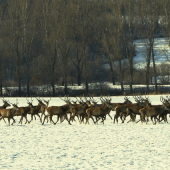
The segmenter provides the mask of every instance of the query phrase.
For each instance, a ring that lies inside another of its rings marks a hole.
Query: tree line
[[[26,92],[27,96],[31,96],[30,86],[50,85],[52,90],[52,95],[56,97],[56,85],[60,85],[64,86],[64,93],[68,95],[68,84],[76,84],[79,86],[84,84],[86,92],[88,94],[88,85],[92,82],[97,82],[108,81],[113,83],[120,82],[123,93],[125,81],[130,87],[130,93],[133,93],[133,84],[146,84],[148,93],[151,82],[151,76],[155,78],[163,72],[158,69],[155,63],[154,44],[155,36],[160,36],[168,39],[170,32],[169,28],[170,22],[170,4],[169,0],[113,0],[94,0],[90,1],[86,0],[22,0],[15,1],[11,0],[1,1],[0,2],[0,26],[1,30],[0,35],[0,93],[2,97],[2,87],[18,86],[18,96],[22,96],[22,86],[26,86]],[[145,43],[146,49],[146,68],[138,71],[134,66],[133,56],[135,56],[136,48],[134,41],[138,39],[148,39]],[[156,94],[158,92],[157,81],[154,81]],[[103,67],[104,63],[109,65],[109,70]],[[164,74],[169,74],[165,69]],[[126,58],[126,62],[120,62]]]

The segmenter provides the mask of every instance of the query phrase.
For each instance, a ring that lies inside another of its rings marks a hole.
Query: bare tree
[[[52,95],[55,96],[55,79],[56,81],[55,70],[57,65],[57,61],[58,51],[60,39],[60,34],[63,27],[61,26],[63,26],[61,18],[61,14],[63,8],[64,11],[64,3],[60,0],[54,1],[56,0],[44,0],[46,1],[39,0],[41,1],[37,1],[37,9],[39,10],[39,14],[37,20],[39,25],[41,29],[41,33],[42,33],[46,56],[46,63],[44,63],[46,68],[45,68],[48,73],[50,79],[50,83],[52,88]],[[42,12],[41,10],[42,8]]]
[[[25,65],[24,69],[26,81],[27,91],[27,96],[30,96],[30,88],[31,70],[31,66],[33,58],[34,57],[31,57],[33,54],[32,50],[33,42],[35,34],[36,25],[35,18],[35,11],[34,4],[30,3],[30,0],[25,0],[27,1],[22,1],[21,5],[21,9],[22,13],[21,12],[22,17],[23,31],[20,33],[22,33],[21,37],[22,36],[23,56],[24,63],[23,64]]]
[[[10,28],[11,28],[10,34],[11,32],[10,38],[11,46],[14,51],[14,53],[12,53],[14,59],[17,76],[18,84],[18,95],[21,96],[21,85],[22,67],[22,62],[23,46],[23,38],[21,34],[21,32],[23,32],[22,14],[21,4],[21,0],[20,2],[16,2],[11,0],[8,1],[9,9],[9,14],[11,22]]]
[[[1,44],[1,50],[0,48],[1,53],[0,58],[0,93],[1,97],[3,94],[2,90],[3,82],[2,77],[3,79],[3,67],[2,69],[3,63],[2,65],[3,60],[3,56],[1,55],[5,55],[1,52],[5,49],[4,48],[3,44]],[[0,10],[0,24],[2,32],[4,32],[4,28],[3,30],[4,26],[3,19],[4,14],[3,16],[4,2],[2,5],[1,3]],[[2,35],[4,34],[1,34],[1,39],[4,39],[7,38]]]
[[[136,37],[138,29],[139,23],[138,25],[137,16],[137,12],[135,6],[137,5],[134,2],[134,0],[130,0],[128,1],[124,0],[123,2],[123,6],[125,11],[124,12],[123,18],[124,26],[125,33],[121,35],[123,35],[123,42],[125,50],[125,54],[128,62],[128,66],[130,78],[130,92],[132,95],[133,91],[132,86],[133,84],[133,80],[134,68],[133,58],[135,54],[135,45],[134,41]]]
[[[155,62],[154,43],[155,34],[157,30],[156,29],[156,24],[159,18],[159,10],[158,1],[156,0],[146,1],[148,0],[141,0],[138,5],[140,16],[142,20],[143,25],[141,27],[141,35],[145,37],[144,41],[146,49],[146,79],[147,93],[149,93],[149,89],[150,71],[150,63],[152,58],[153,65],[155,84],[155,92],[158,93],[157,80],[156,78],[157,76]]]

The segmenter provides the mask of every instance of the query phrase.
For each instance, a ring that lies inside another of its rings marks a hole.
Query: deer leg
[[[101,119],[99,117],[95,117],[95,121],[94,124],[98,124],[98,121]]]
[[[10,127],[10,118],[8,116],[8,123]]]
[[[22,115],[18,124],[22,123],[20,124],[22,124],[23,117]]]
[[[106,116],[103,116],[102,119],[101,124],[102,122],[104,126],[104,120],[106,120]]]
[[[41,121],[44,114],[44,117],[45,115],[44,111],[45,113],[45,110],[44,110],[41,115]]]
[[[6,123],[5,119],[3,117],[4,122]]]
[[[66,113],[65,118],[68,122],[69,124],[70,126],[71,124],[67,116],[67,115]]]
[[[51,118],[47,117],[47,124],[48,122],[49,121],[51,120],[49,119]]]
[[[89,125],[89,116],[88,116],[85,118],[86,120],[85,124],[87,124],[87,121]]]
[[[81,117],[80,125],[82,122],[84,123],[85,116],[84,113]]]
[[[33,113],[31,113],[31,118],[30,123],[33,119]]]
[[[110,115],[110,113],[108,113],[108,115],[111,119],[112,121],[113,119]]]
[[[16,122],[14,118],[13,117],[10,119],[13,119],[13,123],[10,125],[12,125]]]
[[[73,118],[75,118],[75,114],[72,114],[69,119],[69,123],[70,121],[74,122],[72,121],[76,119]]]
[[[155,119],[153,120],[154,117],[151,117],[152,122],[155,126]]]
[[[57,124],[52,120],[52,116],[51,118],[51,122],[55,125]]]
[[[140,120],[141,122],[141,116],[140,114],[140,119],[136,122],[137,124]]]
[[[92,119],[94,124],[95,124],[95,122],[92,116],[91,119]]]
[[[46,114],[44,117],[44,121],[42,122],[42,126],[44,124],[46,117],[48,120],[48,116]]]
[[[126,118],[123,112],[120,113],[120,118],[122,121],[123,124],[124,122],[126,119]]]
[[[0,121],[3,119],[5,118],[2,118],[2,115],[0,118]]]
[[[59,115],[57,115],[57,119],[56,124],[59,120]],[[51,122],[52,117],[50,120]]]
[[[79,115],[81,116],[80,119],[80,125],[84,120],[84,114],[81,114],[83,115]]]
[[[83,119],[84,115],[81,115],[80,120],[79,124],[80,123],[81,124],[84,118]]]
[[[65,115],[60,115],[60,123],[62,123],[65,119]]]
[[[114,117],[114,122],[112,123],[115,123],[116,118],[116,114]]]
[[[114,117],[114,124],[116,119],[117,124],[118,123],[118,119],[120,116],[120,114],[117,110],[116,113]]]
[[[36,121],[36,117],[34,113],[34,118]]]
[[[25,120],[26,120],[25,125],[28,121],[27,116],[24,116]]]
[[[165,123],[168,123],[167,116],[168,115],[164,115]]]
[[[156,120],[157,118],[153,116],[154,120],[154,125],[156,125]]]
[[[39,117],[41,124],[42,122],[41,118],[39,114],[36,115]]]
[[[135,117],[134,119],[135,115],[134,117],[132,112],[130,115],[130,119],[127,123],[131,122],[132,120],[134,123]]]
[[[143,113],[142,112],[140,117],[141,121],[142,125],[144,121],[145,122],[146,122],[145,117]]]

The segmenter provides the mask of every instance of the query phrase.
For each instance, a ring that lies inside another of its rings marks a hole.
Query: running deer
[[[15,124],[15,119],[13,117],[16,111],[19,110],[17,105],[19,104],[17,102],[16,104],[12,104],[13,108],[9,109],[1,108],[0,111],[0,120],[4,118],[7,118],[8,119],[8,123],[10,127],[10,119],[13,119],[13,123],[11,124],[12,126],[14,122]]]
[[[67,113],[70,112],[70,108],[73,106],[67,96],[67,100],[62,99],[67,103],[65,105],[59,106],[53,106],[46,108],[45,109],[45,114],[44,119],[42,123],[42,126],[47,118],[48,121],[48,117],[50,118],[50,122],[53,122],[54,126],[58,121],[60,117],[60,123],[65,119],[67,120],[70,125],[71,125],[69,119],[68,121]],[[54,115],[57,115],[57,119],[56,123],[54,122],[52,118]]]
[[[146,107],[139,110],[139,112],[141,115],[141,122],[145,122],[147,123],[147,121],[145,119],[145,117],[151,117],[151,119],[154,125],[155,123],[156,125],[156,120],[158,115],[161,115],[164,111],[169,110],[169,104],[165,102],[162,101],[161,98],[160,99],[163,104],[161,105],[155,105],[154,107],[154,105],[150,107]],[[153,122],[153,117],[154,119],[155,122]]]

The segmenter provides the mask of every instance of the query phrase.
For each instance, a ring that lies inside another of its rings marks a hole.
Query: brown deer
[[[41,117],[41,121],[42,119],[43,114],[45,117],[44,111],[45,113],[45,107],[46,109],[49,105],[49,103],[51,99],[51,96],[49,100],[45,100],[43,99],[44,102],[46,106],[44,107],[42,107],[41,113],[42,111]],[[41,100],[41,102],[42,102],[42,101]]]
[[[24,117],[26,121],[25,124],[28,123],[26,122],[30,123],[27,119],[27,114],[30,113],[28,112],[33,113],[34,108],[31,101],[30,103],[27,99],[28,106],[24,107],[18,107],[18,109],[15,113],[14,116],[21,116],[20,120],[18,124],[21,123],[21,125]]]
[[[70,108],[71,115],[69,121],[74,120],[75,116],[77,116],[79,120],[80,124],[81,123],[83,122],[85,117],[87,117],[86,110],[87,108],[96,106],[97,104],[97,102],[91,97],[90,99],[92,100],[92,104],[89,99],[88,101],[86,97],[85,98],[84,96],[85,100],[84,102],[80,97],[80,101],[79,102],[77,97],[76,96],[77,101],[81,104],[77,104],[75,105]]]
[[[143,99],[145,98],[137,98],[139,99],[135,98],[136,103],[137,101],[137,106],[136,104],[134,105],[130,105],[126,110],[127,113],[126,118],[129,114],[131,119],[126,123],[130,123],[128,122],[133,121],[133,123],[136,119],[136,115],[139,115],[140,116],[139,110],[143,108],[144,107],[151,107],[151,103],[150,103],[148,98]]]
[[[41,123],[42,123],[41,117],[40,117],[39,113],[44,113],[46,107],[47,107],[40,99],[36,98],[38,102],[38,105],[34,106],[33,107],[33,111],[32,112],[28,112],[27,114],[31,114],[31,119],[30,123],[33,119],[33,115],[35,117],[36,114],[39,118]]]
[[[8,103],[10,102],[7,102],[3,97],[2,102],[3,100],[3,104],[4,105],[0,106],[0,109],[4,108],[5,110],[6,108],[12,106]],[[5,119],[3,117],[4,122],[6,123]]]
[[[104,123],[105,118],[106,120],[106,115],[107,115],[111,116],[109,114],[111,110],[112,109],[105,104],[109,101],[107,100],[105,101],[100,98],[102,102],[102,104],[95,106],[90,107],[86,109],[86,113],[87,115],[86,119],[86,123],[88,122],[89,124],[89,118],[91,118],[95,124],[96,124],[101,117],[102,120],[103,125]],[[94,121],[93,117],[97,118],[96,119],[96,121]]]
[[[7,118],[8,119],[8,123],[10,127],[10,119],[13,119],[13,123],[11,124],[12,126],[14,122],[15,124],[15,119],[13,117],[16,111],[18,110],[18,105],[17,107],[18,102],[17,104],[12,104],[13,108],[9,109],[1,108],[0,111],[0,120],[4,118]]]
[[[144,101],[143,99],[141,102],[141,98],[139,101],[139,99],[135,101],[138,103],[133,103],[121,104],[117,106],[114,108],[116,112],[115,116],[114,117],[114,122],[112,123],[115,123],[115,120],[118,124],[118,118],[120,117],[122,121],[123,124],[125,120],[127,115],[127,108],[137,106],[145,106],[145,102],[148,100]],[[132,116],[131,119],[134,120],[134,119]],[[112,107],[111,104],[110,107]],[[129,115],[131,116],[131,114]]]
[[[1,108],[5,108],[6,110],[6,108],[12,106],[8,103],[10,102],[8,102],[4,99],[1,100],[3,100],[3,104],[4,105],[0,106],[0,110]]]
[[[124,98],[125,101],[123,103],[110,103],[111,104],[110,107],[112,107],[112,111],[115,111],[115,109],[118,105],[124,105],[124,104],[132,104],[132,102],[129,100],[129,98],[126,96]],[[112,106],[111,105],[112,105]]]
[[[164,103],[161,105],[157,105],[149,107],[146,107],[139,110],[139,111],[141,115],[141,122],[145,122],[147,123],[147,121],[145,119],[145,117],[151,117],[151,119],[154,125],[155,123],[156,125],[156,120],[158,115],[162,114],[164,111],[169,110],[169,105],[166,104],[168,103]],[[154,123],[152,118],[156,118],[154,119],[155,121]]]
[[[70,125],[71,125],[69,121],[67,116],[67,112],[69,112],[71,107],[73,106],[69,99],[67,97],[67,100],[63,100],[67,103],[65,105],[59,106],[53,106],[46,108],[45,109],[45,114],[44,119],[42,123],[42,126],[47,118],[48,119],[49,116],[50,118],[50,122],[53,122],[54,126],[58,121],[60,117],[60,122],[61,124],[61,120],[66,119]],[[56,123],[54,122],[52,118],[54,115],[57,115],[57,119]]]

